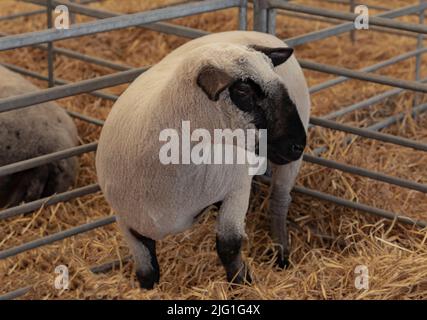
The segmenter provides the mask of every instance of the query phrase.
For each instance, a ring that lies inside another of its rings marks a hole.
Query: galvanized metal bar
[[[132,258],[132,256],[126,256],[121,260],[117,260],[111,261],[101,265],[95,266],[90,268],[90,271],[95,274],[104,273],[116,268],[120,267],[121,264],[131,260]]]
[[[90,185],[78,188],[58,194],[48,197],[40,199],[17,206],[0,211],[0,220],[6,219],[18,216],[18,215],[28,213],[39,209],[43,207],[48,206],[62,202],[68,201],[72,199],[88,195],[100,191],[99,184],[92,184]]]
[[[385,76],[347,69],[345,68],[332,66],[318,63],[310,61],[303,59],[298,59],[299,62],[302,67],[308,69],[325,73],[339,75],[354,79],[363,80],[380,84],[387,85],[420,92],[427,93],[427,85],[418,82],[393,78]]]
[[[358,70],[362,72],[371,72],[379,69],[402,61],[415,56],[419,54],[427,52],[427,48],[420,48],[413,51],[408,52],[391,58]],[[313,94],[317,92],[330,87],[344,82],[351,79],[349,78],[341,76],[310,87],[310,93]]]
[[[97,142],[94,142],[86,144],[69,148],[33,158],[13,163],[0,167],[0,177],[8,175],[33,168],[55,161],[71,157],[80,155],[84,153],[92,152],[96,151],[98,144]]]
[[[247,30],[247,0],[241,0],[241,2],[239,8],[239,30]]]
[[[268,4],[268,0],[253,0],[253,30],[261,32],[267,32],[268,17],[267,14]]]
[[[0,260],[12,257],[24,252],[43,246],[51,244],[55,242],[86,232],[105,226],[112,224],[116,221],[116,216],[110,216],[108,217],[102,218],[92,222],[88,223],[59,232],[36,240],[29,242],[23,244],[6,250],[0,251]]]
[[[48,81],[48,77],[42,75],[32,71],[27,70],[23,68],[10,64],[4,63],[0,63],[0,65],[2,65],[13,71],[23,75],[32,77],[41,80]],[[116,101],[118,98],[118,96],[108,93],[101,91],[95,91],[87,93],[93,96],[112,101]],[[55,79],[55,84],[60,85],[66,85],[71,84],[70,82],[60,79],[56,78],[58,79]]]
[[[143,67],[117,73],[112,75],[103,76],[70,84],[43,90],[14,97],[11,97],[0,99],[0,112],[3,112],[41,103],[67,97],[95,91],[99,89],[110,87],[130,82],[132,81],[148,68]]]
[[[98,126],[102,126],[104,125],[104,121],[99,119],[82,114],[73,111],[67,110],[66,110],[69,115],[73,117],[84,121]]]
[[[55,83],[54,76],[54,59],[53,42],[48,42],[47,47],[47,51],[48,73],[48,87],[54,87]],[[52,23],[52,12],[53,8],[52,4],[52,0],[47,0],[46,4],[47,20],[47,25],[49,29],[51,29],[53,24]]]
[[[343,33],[347,32],[355,28],[353,21],[348,23],[345,23],[335,26],[312,32],[302,35],[289,38],[284,40],[289,46],[295,46],[304,44],[313,41],[321,40],[332,36],[336,36]],[[417,13],[421,10],[425,9],[425,5],[421,6],[419,5],[412,5],[394,10],[382,13],[374,16],[375,17],[385,17],[390,19],[412,14]]]
[[[169,34],[193,39],[205,35],[209,33],[205,31],[183,26],[162,22],[157,22],[150,24],[145,24],[137,27],[165,33]],[[53,0],[53,2],[56,6],[62,4],[67,6],[70,11],[76,13],[83,15],[97,18],[102,19],[119,16],[125,15],[117,13],[99,9],[97,8],[93,8],[74,3],[70,3],[66,1]],[[22,1],[32,3],[38,5],[45,5],[44,0],[20,0]]]
[[[268,9],[267,14],[267,22],[268,20],[267,32],[274,35],[276,34],[276,16],[277,10],[275,9]]]
[[[35,10],[23,12],[13,14],[5,16],[0,16],[0,21],[3,21],[10,20],[18,18],[31,16],[39,14],[44,14],[46,11],[43,9],[39,9],[41,10]]]
[[[28,287],[21,288],[7,293],[0,296],[0,301],[11,300],[15,299],[24,295],[29,292],[32,288],[31,286],[26,286]]]
[[[240,4],[240,0],[213,0],[209,1],[201,1],[190,3],[148,11],[109,18],[75,25],[71,28],[62,30],[51,29],[27,33],[5,37],[0,39],[0,50],[6,50],[38,44],[46,42],[62,40],[125,28],[171,19],[180,18],[196,14],[209,12],[227,8],[236,7]]]
[[[417,80],[418,81],[421,77],[421,71],[422,53],[421,53],[416,56],[415,73],[415,80]],[[419,34],[417,38],[417,49],[421,49],[423,46],[423,39],[424,41],[423,35]],[[419,14],[419,22],[420,24],[424,24],[424,22],[425,10],[421,10]],[[414,94],[413,106],[416,106],[419,102],[420,98],[420,94]],[[427,1],[423,0],[419,0],[421,5]]]
[[[350,39],[353,43],[354,44],[356,40],[356,30],[353,28],[350,32]],[[350,7],[350,11],[351,13],[355,13],[356,3],[355,5],[355,0],[350,0],[349,3]]]
[[[335,19],[331,18],[322,17],[309,15],[302,13],[283,11],[285,10],[276,9],[278,15],[290,17],[294,18],[298,18],[306,20],[323,22],[336,25],[342,24],[342,20]],[[370,26],[370,30],[382,33],[386,33],[391,35],[406,36],[404,37],[417,38],[418,35],[410,32],[397,30],[392,30],[382,27],[374,26]],[[423,39],[426,36],[422,35]],[[320,32],[319,30],[315,32]],[[325,30],[327,29],[322,29]]]
[[[376,172],[366,169],[359,167],[349,165],[332,160],[326,159],[316,156],[305,154],[303,157],[304,161],[316,164],[321,166],[339,170],[345,172],[357,175],[379,181],[394,185],[405,188],[418,191],[423,193],[427,193],[427,185],[404,179],[399,178]]]
[[[365,5],[364,3],[360,2],[356,2],[353,0],[323,0],[330,3],[331,3],[347,5],[351,2],[355,2],[354,3],[355,6],[360,5]],[[370,9],[386,11],[390,10],[390,8],[368,4]]]
[[[133,67],[123,64],[121,64],[113,62],[97,57],[95,57],[84,54],[78,52],[63,48],[54,48],[54,52],[57,53],[61,54],[68,57],[80,60],[86,62],[96,64],[96,65],[108,68],[119,71],[123,71],[132,69]]]
[[[406,113],[402,112],[401,112],[396,115],[391,116],[375,124],[368,127],[367,128],[367,129],[372,130],[380,130],[390,126],[394,124],[403,119],[406,115]],[[423,103],[425,104],[421,104],[416,107],[412,109],[411,116],[414,117],[421,113],[427,111],[427,103]]]
[[[396,115],[388,117],[386,119],[366,128],[366,130],[378,131],[391,125],[404,118],[406,114],[402,112]],[[414,116],[418,114],[419,113],[427,111],[427,103],[419,105],[417,107],[413,108],[412,112],[412,116]],[[314,155],[318,155],[327,150],[327,146],[324,146],[313,149],[313,153]],[[351,137],[347,137],[344,141],[345,145],[351,142],[354,138]]]
[[[391,220],[395,220],[402,223],[413,225],[423,228],[427,227],[427,222],[421,220],[413,219],[409,217],[397,214],[381,209],[369,206],[364,204],[358,203],[338,197],[318,191],[311,189],[303,187],[295,186],[293,190],[295,192],[307,195],[319,199],[331,202],[342,206],[361,211],[377,216]]]
[[[356,110],[360,110],[366,108],[382,101],[388,98],[401,94],[405,90],[398,88],[389,90],[362,101],[340,109],[327,114],[327,115],[321,117],[322,119],[326,119],[331,120],[345,115]],[[426,82],[427,78],[425,78],[420,82]]]
[[[415,149],[416,150],[427,152],[427,144],[408,139],[401,137],[388,134],[382,133],[367,129],[353,127],[329,120],[315,117],[310,117],[310,123],[313,125],[320,126],[331,129],[353,134],[367,138],[381,141]]]
[[[333,18],[345,20],[354,22],[357,17],[357,14],[330,10],[322,8],[318,8],[300,5],[294,3],[286,2],[283,0],[268,0],[271,7],[292,11]],[[370,25],[375,25],[395,29],[425,34],[427,34],[427,26],[423,25],[402,22],[386,18],[376,16],[370,17],[369,21]],[[421,5],[422,9],[426,6]]]

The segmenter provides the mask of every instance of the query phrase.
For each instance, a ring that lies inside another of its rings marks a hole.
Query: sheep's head
[[[274,163],[281,165],[300,159],[306,144],[306,133],[295,104],[290,97],[286,85],[283,80],[275,70],[276,67],[286,62],[293,53],[293,49],[285,47],[269,48],[255,45],[251,46],[225,45],[221,48],[216,47],[209,51],[209,59],[198,71],[197,84],[211,101],[221,105],[232,106],[232,112],[240,119],[248,119],[257,129],[267,129],[268,153],[268,158]],[[242,117],[242,113],[249,116]]]

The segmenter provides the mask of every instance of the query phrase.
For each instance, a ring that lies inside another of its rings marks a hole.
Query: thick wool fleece
[[[2,166],[68,148],[78,145],[78,134],[74,123],[66,111],[55,103],[49,102],[25,108],[0,113],[0,166]],[[66,190],[75,182],[78,166],[77,159],[74,157],[54,162],[55,163],[13,175],[0,178],[0,200],[6,202],[12,198],[26,200],[22,195],[12,193],[26,193],[31,186],[40,189],[37,193],[41,196],[46,185],[49,181],[49,189],[54,192],[61,192]],[[0,99],[40,90],[37,87],[19,75],[5,68],[0,65]],[[26,173],[28,181],[17,188],[11,188],[19,182],[26,180]],[[34,179],[41,179],[45,181],[30,181]]]
[[[190,121],[192,129],[204,128],[212,131],[216,128],[250,128],[244,115],[233,106],[227,90],[222,93],[218,101],[212,102],[196,83],[197,74],[203,66],[210,65],[219,67],[237,78],[251,78],[261,83],[264,90],[270,90],[269,84],[279,77],[285,85],[291,98],[296,105],[303,124],[307,129],[310,104],[307,87],[301,68],[294,57],[274,69],[266,56],[247,47],[255,44],[270,47],[287,47],[284,43],[274,36],[253,32],[226,32],[207,36],[191,41],[172,52],[159,63],[136,79],[116,102],[102,130],[96,160],[98,179],[107,200],[117,213],[122,231],[130,227],[146,237],[157,240],[184,230],[191,225],[195,216],[205,207],[215,202],[230,198],[234,199],[233,208],[246,212],[252,178],[248,173],[246,165],[162,165],[159,160],[159,152],[162,144],[159,140],[160,131],[168,128],[180,130],[182,120]],[[224,223],[219,223],[219,233],[227,233],[227,219],[233,220],[232,211],[229,217],[223,217]],[[231,225],[244,235],[244,218]],[[299,167],[298,163],[286,166],[295,177]],[[292,188],[293,182],[275,180],[276,184],[288,183],[286,190]],[[283,168],[276,168],[279,177]]]

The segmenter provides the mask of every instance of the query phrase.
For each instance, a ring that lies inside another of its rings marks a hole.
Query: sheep
[[[78,136],[75,124],[66,111],[53,102],[49,102],[25,108],[0,113],[0,167],[16,162],[25,160],[78,145]],[[0,177],[0,208],[12,207],[22,202],[28,202],[60,192],[66,191],[75,181],[78,168],[78,160],[75,157],[61,160],[13,174]],[[5,98],[39,90],[36,86],[17,74],[0,65],[0,98]]]
[[[278,250],[278,263],[282,268],[288,264],[288,248],[286,222],[288,208],[291,201],[290,192],[294,184],[301,162],[301,158],[306,141],[310,104],[308,89],[303,73],[290,48],[279,39],[271,35],[246,31],[233,31],[209,35],[193,40],[179,47],[134,81],[120,97],[113,107],[101,132],[96,158],[96,167],[99,184],[107,201],[116,213],[119,227],[129,245],[135,261],[137,278],[141,288],[152,289],[161,277],[156,252],[156,241],[188,229],[200,213],[211,204],[220,203],[217,221],[216,240],[217,253],[226,272],[227,280],[234,283],[251,283],[251,274],[241,256],[242,240],[246,238],[245,221],[253,176],[248,175],[246,165],[177,164],[173,165],[162,165],[159,161],[159,133],[166,128],[179,129],[183,120],[189,120],[193,128],[205,128],[212,131],[216,128],[247,128],[268,129],[268,158],[272,166],[273,173],[270,209],[273,240]]]

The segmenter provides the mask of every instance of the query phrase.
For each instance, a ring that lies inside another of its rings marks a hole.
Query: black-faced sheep
[[[283,266],[287,263],[288,254],[286,220],[291,191],[301,163],[301,157],[305,145],[310,106],[308,90],[303,73],[290,48],[275,36],[254,32],[235,31],[209,35],[189,42],[172,52],[161,61],[134,81],[118,100],[110,113],[101,133],[96,159],[97,174],[101,188],[107,200],[117,213],[119,226],[130,246],[136,263],[137,277],[142,288],[152,288],[159,280],[160,274],[156,254],[156,241],[189,228],[198,214],[209,205],[220,202],[217,226],[217,252],[225,268],[228,280],[238,283],[250,282],[249,273],[240,253],[242,241],[245,237],[245,218],[248,207],[252,178],[248,173],[248,165],[188,164],[163,165],[158,158],[162,147],[159,137],[164,129],[181,130],[183,120],[190,122],[193,129],[203,128],[212,133],[216,129],[267,129],[268,157],[273,166],[272,196],[270,206],[273,236],[279,250],[279,264]]]

